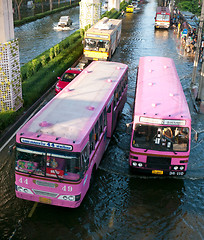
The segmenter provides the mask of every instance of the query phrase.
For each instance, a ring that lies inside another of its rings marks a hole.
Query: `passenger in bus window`
[[[188,136],[188,128],[176,128],[175,131],[175,142],[178,143],[183,143],[187,142]]]
[[[166,138],[171,139],[173,138],[173,134],[171,129],[172,128],[168,127],[163,129],[163,133],[162,133]]]

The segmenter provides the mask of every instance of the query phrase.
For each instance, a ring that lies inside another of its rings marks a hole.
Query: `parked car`
[[[56,85],[55,89],[55,93],[57,94],[72,81],[76,76],[82,72],[82,69],[76,68],[70,68],[68,69],[64,72],[62,76],[57,78],[59,80]]]

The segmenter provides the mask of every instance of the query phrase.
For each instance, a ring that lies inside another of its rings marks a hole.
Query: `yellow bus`
[[[84,43],[84,57],[88,60],[107,60],[111,59],[112,56],[120,42],[121,34],[122,20],[118,19],[109,19],[105,17],[102,19],[85,32]]]

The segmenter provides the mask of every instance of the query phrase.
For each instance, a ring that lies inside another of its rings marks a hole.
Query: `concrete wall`
[[[0,0],[0,28],[1,32],[0,37],[0,43],[3,43],[14,39],[14,30],[13,15],[12,0]]]

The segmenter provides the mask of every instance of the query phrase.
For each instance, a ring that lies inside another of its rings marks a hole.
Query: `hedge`
[[[21,67],[21,72],[24,76],[22,84],[22,88],[24,104],[23,108],[17,111],[18,112],[11,111],[0,113],[0,133],[4,131],[8,126],[16,121],[16,119],[38,99],[42,96],[44,92],[50,88],[56,81],[58,76],[59,76],[68,68],[74,64],[79,58],[82,54],[83,51],[82,38],[80,34],[80,30],[78,30],[57,45],[61,46],[62,51],[58,54],[51,60],[49,59],[46,64],[42,64],[42,66],[37,65],[37,62],[43,57],[48,58],[49,54],[49,49],[36,58]],[[64,47],[67,46],[67,48]]]

